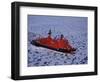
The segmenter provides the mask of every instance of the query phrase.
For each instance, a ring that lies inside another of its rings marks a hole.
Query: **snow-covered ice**
[[[81,36],[80,34],[79,37],[76,37],[74,36],[71,38],[73,46],[77,48],[77,51],[76,49],[75,54],[64,53],[48,49],[40,47],[35,47],[37,46],[32,45],[30,40],[28,40],[28,64],[29,68],[31,66],[46,66],[61,65],[65,65],[80,64],[87,64],[88,62],[87,63],[88,58],[87,53],[87,40],[85,36],[85,33],[82,37],[82,38],[84,37],[83,41],[80,36]],[[80,37],[80,40],[79,38]]]
[[[38,16],[32,15],[34,16],[29,16],[28,19],[28,55],[27,53],[28,57],[28,61],[27,63],[28,67],[35,66],[46,66],[63,65],[72,65],[87,64],[88,62],[88,53],[87,51],[88,47],[87,30],[87,17],[64,17],[42,16]],[[32,39],[36,39],[38,37],[47,36],[47,32],[51,29],[52,30],[52,34],[53,38],[57,35],[61,35],[59,34],[63,33],[64,37],[69,40],[70,44],[74,47],[78,49],[77,50],[76,49],[75,54],[71,54],[59,52],[52,50],[40,47],[37,47],[31,44]]]

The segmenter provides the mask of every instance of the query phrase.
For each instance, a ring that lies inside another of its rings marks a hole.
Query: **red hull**
[[[65,53],[73,53],[73,52],[77,50],[74,48],[68,50],[67,48],[57,48],[49,46],[49,45],[42,44],[38,41],[34,40],[31,42],[31,44],[36,46],[41,47],[47,48],[53,50]]]

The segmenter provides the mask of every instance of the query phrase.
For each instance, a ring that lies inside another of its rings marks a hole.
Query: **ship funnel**
[[[65,35],[61,34],[61,39],[65,37],[63,36]]]
[[[48,33],[50,36],[52,32],[51,33],[51,28]]]

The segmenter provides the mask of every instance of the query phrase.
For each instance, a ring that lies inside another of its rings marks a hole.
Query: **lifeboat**
[[[31,44],[37,46],[38,47],[42,47],[46,48],[57,51],[65,53],[74,53],[76,50],[76,48],[73,48],[69,43],[67,39],[66,40],[62,34],[61,35],[59,39],[53,39],[51,36],[51,30],[49,30],[48,37],[44,38],[45,37],[39,38],[36,39],[31,41]]]

